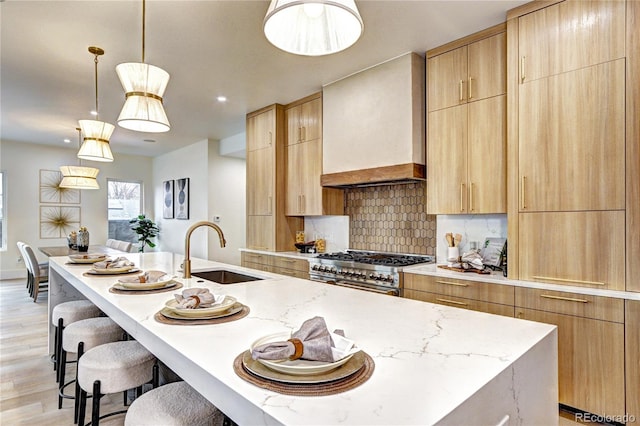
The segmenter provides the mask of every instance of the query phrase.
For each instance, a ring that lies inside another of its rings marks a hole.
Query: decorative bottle
[[[79,251],[82,252],[87,252],[89,247],[89,233],[86,227],[81,227],[78,232],[77,239],[77,246]]]

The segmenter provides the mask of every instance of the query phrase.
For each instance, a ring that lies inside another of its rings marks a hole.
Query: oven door
[[[316,277],[309,278],[314,281],[355,289],[362,290],[382,294],[394,296],[400,296],[400,290],[396,288],[378,286],[374,286],[365,284],[339,280],[338,281],[331,279],[324,279]]]

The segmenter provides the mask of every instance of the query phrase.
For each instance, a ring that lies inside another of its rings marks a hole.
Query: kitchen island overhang
[[[557,334],[554,326],[365,292],[194,258],[193,271],[221,268],[264,278],[259,281],[222,285],[194,278],[179,279],[185,287],[207,287],[213,292],[231,295],[252,309],[247,317],[223,325],[177,326],[158,323],[153,317],[173,296],[173,292],[141,295],[122,295],[108,292],[117,278],[84,276],[85,268],[66,264],[66,257],[50,258],[50,311],[56,303],[77,298],[88,298],[173,370],[238,424],[379,424],[509,424],[556,424],[558,417],[557,355]],[[329,327],[342,329],[375,361],[375,371],[369,380],[354,389],[332,396],[302,397],[283,395],[254,386],[238,377],[233,370],[233,360],[258,338],[279,331],[297,329],[303,321],[316,315],[324,317]],[[178,271],[183,255],[156,252],[126,255],[142,270],[161,270],[180,276]]]

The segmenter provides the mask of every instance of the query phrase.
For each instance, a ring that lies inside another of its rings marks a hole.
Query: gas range
[[[316,257],[309,260],[309,268],[310,278],[313,280],[387,294],[399,295],[402,288],[401,272],[403,267],[423,263],[435,263],[435,257],[426,255],[413,255],[364,251],[349,250],[342,252],[320,254]]]

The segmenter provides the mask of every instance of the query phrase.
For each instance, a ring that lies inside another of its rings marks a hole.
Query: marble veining
[[[286,424],[410,425],[447,424],[466,418],[465,424],[495,424],[506,415],[522,418],[522,424],[549,424],[557,421],[557,385],[556,330],[553,326],[382,295],[262,272],[264,280],[223,286],[212,282],[178,278],[186,288],[200,286],[231,295],[251,308],[250,315],[240,320],[216,325],[178,326],[158,323],[152,317],[172,296],[170,292],[134,296],[108,293],[115,277],[83,277],[83,268],[68,268],[62,258],[49,258],[56,282],[50,297],[52,306],[64,300],[66,289],[72,287],[93,302],[179,375],[239,424],[265,425]],[[340,328],[374,359],[375,371],[371,378],[359,387],[337,395],[318,397],[294,397],[264,390],[242,380],[233,371],[233,360],[258,338],[274,332],[297,329],[303,321],[315,315],[324,316],[330,329]],[[180,256],[158,252],[126,255],[138,265],[144,262],[145,268],[174,273]],[[220,267],[256,275],[251,269],[194,259],[193,270]],[[490,411],[485,407],[500,407]]]

